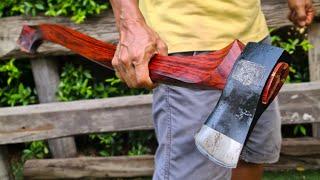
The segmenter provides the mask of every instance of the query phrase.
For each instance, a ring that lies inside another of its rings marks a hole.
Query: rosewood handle
[[[240,54],[244,47],[244,46],[240,41],[236,40],[223,49],[205,55],[187,56],[165,56],[155,55],[151,60],[149,64],[150,75],[151,79],[155,82],[201,86],[216,89],[223,89],[227,78],[237,58]],[[97,63],[112,69],[111,61],[114,55],[116,49],[115,45],[98,40],[74,30],[60,25],[52,24],[43,24],[36,26],[32,26],[24,25],[18,41],[18,43],[23,51],[34,53],[43,41],[50,41],[54,43],[59,44],[69,49],[74,52],[83,56]]]
[[[223,89],[226,83],[227,78],[237,58],[241,53],[244,47],[244,46],[240,41],[236,40],[221,50],[214,51],[205,55],[187,56],[165,56],[155,55],[151,60],[149,64],[150,76],[152,81],[156,82],[183,85],[188,85],[204,87],[215,89]],[[36,53],[36,51],[43,41],[49,41],[63,46],[78,54],[79,54],[103,66],[113,69],[111,63],[113,57],[116,49],[115,45],[109,43],[103,42],[81,33],[70,28],[54,24],[42,24],[35,26],[24,25],[23,28],[17,43],[18,43],[23,51],[31,53]],[[269,102],[276,96],[289,72],[289,65],[284,62],[280,62],[275,68],[264,89],[261,100],[263,104],[267,104]]]

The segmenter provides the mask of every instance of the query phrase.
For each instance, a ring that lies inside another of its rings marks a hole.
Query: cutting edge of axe
[[[229,168],[234,168],[236,167],[243,148],[260,116],[266,109],[275,97],[277,93],[272,96],[267,103],[263,102],[263,95],[264,88],[270,86],[270,78],[276,78],[275,82],[280,83],[272,91],[279,91],[289,73],[289,67],[288,63],[291,59],[289,55],[283,49],[266,44],[260,43],[248,43],[244,50],[238,58],[228,78],[227,83],[217,104],[205,123],[195,136],[195,142],[197,147],[200,152],[219,165]]]
[[[198,150],[204,155],[212,161],[221,166],[228,168],[235,168],[236,166],[244,145],[242,144],[222,133],[217,131],[214,129],[206,125],[203,125],[199,131],[195,136],[195,143]]]

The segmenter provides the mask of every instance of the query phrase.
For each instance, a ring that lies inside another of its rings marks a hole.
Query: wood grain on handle
[[[205,55],[187,56],[165,56],[155,55],[151,60],[149,64],[150,76],[153,82],[157,82],[184,85],[192,85],[217,89],[223,89],[227,78],[237,58],[240,54],[244,47],[244,46],[240,41],[236,40],[223,49],[215,51]],[[59,44],[93,61],[109,68],[112,68],[111,61],[114,55],[116,49],[115,45],[97,40],[72,29],[60,25],[52,24],[43,24],[36,26],[31,26],[25,25],[18,40],[18,43],[23,51],[34,53],[44,40]]]

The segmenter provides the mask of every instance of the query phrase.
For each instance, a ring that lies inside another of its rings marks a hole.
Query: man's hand
[[[135,20],[126,20],[120,21],[119,25],[120,35],[120,40],[114,57],[112,63],[115,69],[117,74],[120,78],[123,81],[130,87],[138,87],[153,88],[153,84],[149,76],[149,70],[148,65],[151,58],[156,54],[167,55],[167,47],[165,43],[160,39],[159,35],[146,25],[144,20],[137,19]]]
[[[310,25],[315,15],[315,9],[312,3],[312,0],[288,0],[288,4],[290,9],[290,11],[288,15],[288,19],[293,22],[296,26],[300,27],[304,27]]]
[[[166,55],[168,50],[166,45],[160,38],[158,34],[149,27],[147,25],[142,14],[139,9],[138,0],[110,0],[112,6],[116,21],[117,26],[120,33],[120,39],[112,63],[116,71],[117,76],[123,81],[130,87],[138,87],[153,88],[154,86],[149,76],[149,70],[148,65],[150,60],[155,54]]]

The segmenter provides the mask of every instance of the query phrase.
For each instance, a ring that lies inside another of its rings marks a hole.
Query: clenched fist
[[[165,43],[160,39],[159,35],[150,28],[146,24],[143,20],[130,20],[120,22],[120,40],[118,44],[116,52],[112,62],[117,74],[120,78],[123,81],[130,87],[137,87],[152,88],[153,84],[149,76],[149,72],[148,65],[151,58],[156,54],[167,55],[167,47]]]
[[[288,5],[290,9],[290,11],[288,15],[288,19],[293,22],[296,26],[301,27],[302,27],[310,25],[315,15],[315,9],[313,5],[312,0],[288,0]]]

